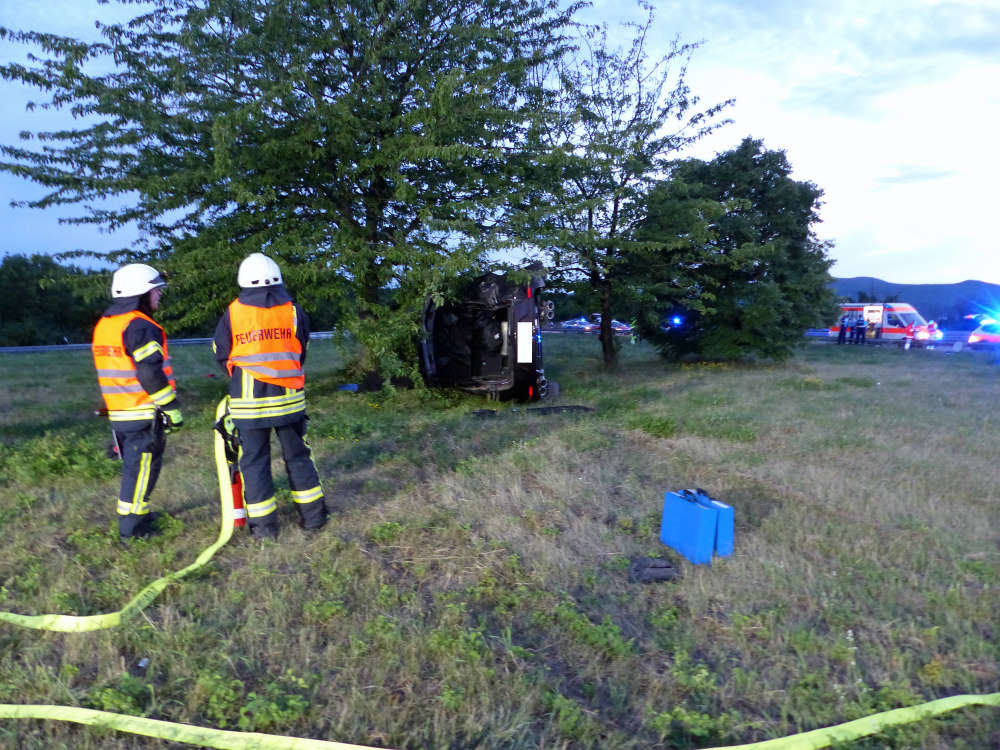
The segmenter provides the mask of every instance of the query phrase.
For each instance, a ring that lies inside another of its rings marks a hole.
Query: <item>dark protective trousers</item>
[[[118,517],[119,535],[130,538],[149,513],[149,497],[154,489],[161,470],[166,441],[162,425],[157,421],[151,421],[148,427],[134,431],[114,431],[122,462],[123,468],[117,511]]]
[[[241,447],[240,468],[243,480],[244,497],[250,528],[270,526],[276,530],[279,525],[271,467],[270,435],[272,430],[278,435],[293,500],[298,509],[303,528],[309,529],[318,528],[325,522],[327,511],[322,490],[309,445],[305,439],[305,417],[294,423],[276,427],[253,428],[251,422],[240,420],[236,422]]]

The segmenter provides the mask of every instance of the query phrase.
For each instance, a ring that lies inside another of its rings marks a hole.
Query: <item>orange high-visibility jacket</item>
[[[230,354],[226,364],[228,372],[232,376],[233,368],[238,366],[258,380],[285,388],[300,389],[304,387],[304,372],[301,365],[302,346],[296,335],[295,326],[296,319],[294,305],[290,302],[267,309],[243,304],[237,299],[230,304],[229,308],[232,342]]]
[[[155,407],[173,400],[176,388],[163,329],[148,316],[136,310],[117,315],[102,317],[95,328],[93,336],[92,351],[100,388],[111,421],[130,421],[154,419]],[[130,323],[137,318],[145,319],[160,331],[161,342],[150,342],[144,349],[149,349],[146,356],[162,346],[163,372],[170,384],[158,394],[148,394],[139,382],[136,371],[136,362],[144,358],[142,351],[127,353],[124,343],[124,334]]]

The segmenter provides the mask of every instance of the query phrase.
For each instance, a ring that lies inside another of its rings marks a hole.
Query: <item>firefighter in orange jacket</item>
[[[159,306],[165,280],[155,269],[145,264],[128,264],[113,273],[111,289],[113,302],[96,325],[93,336],[92,351],[100,388],[112,426],[114,438],[123,468],[117,511],[120,538],[146,537],[159,533],[154,522],[159,513],[149,512],[149,499],[160,473],[165,445],[165,433],[181,426],[183,422],[176,395],[176,386],[170,362],[164,330],[150,317]]]
[[[303,368],[309,335],[308,318],[294,302],[284,287],[280,270],[275,262],[261,253],[254,253],[245,258],[238,270],[239,297],[229,305],[217,326],[213,345],[217,361],[230,377],[230,413],[238,432],[240,447],[239,465],[243,480],[244,500],[252,536],[257,539],[276,539],[279,523],[271,469],[270,434],[274,429],[280,443],[291,489],[291,496],[297,506],[303,530],[314,531],[324,527],[328,513],[319,479],[305,435],[306,422]]]

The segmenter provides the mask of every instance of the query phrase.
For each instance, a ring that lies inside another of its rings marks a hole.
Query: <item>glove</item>
[[[183,418],[179,408],[172,408],[161,411],[163,412],[165,424],[165,432],[169,434],[179,428],[183,425]]]

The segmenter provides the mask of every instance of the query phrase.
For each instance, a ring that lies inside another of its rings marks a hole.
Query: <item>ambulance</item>
[[[841,322],[844,315],[848,317],[848,325],[852,327],[857,318],[863,316],[867,323],[866,338],[870,340],[891,341],[905,341],[908,326],[913,323],[913,336],[916,341],[925,342],[942,339],[943,334],[933,322],[929,324],[911,304],[903,302],[872,302],[868,303],[841,303],[839,307],[841,311],[836,322],[829,329],[829,336],[839,336]],[[848,332],[848,341],[852,332],[849,327]]]

